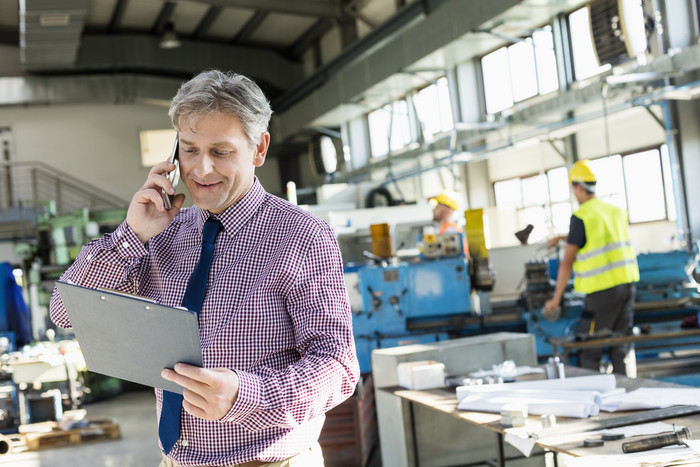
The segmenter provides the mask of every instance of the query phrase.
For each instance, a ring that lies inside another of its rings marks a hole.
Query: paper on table
[[[668,407],[676,405],[698,405],[700,401],[700,389],[694,388],[641,388],[627,393],[603,398],[601,410],[610,412],[648,409]]]
[[[545,391],[523,390],[521,391],[477,392],[464,396],[459,402],[457,408],[461,410],[469,410],[485,412],[500,412],[503,406],[509,404],[523,404],[527,406],[529,414],[539,415],[544,414],[550,414],[561,417],[584,418],[598,414],[599,410],[600,397],[597,392],[589,391]]]
[[[477,390],[482,392],[501,391],[512,391],[518,389],[564,390],[573,391],[596,391],[600,393],[605,393],[614,390],[616,386],[615,376],[610,374],[603,375],[594,375],[561,379],[554,379],[495,384],[476,386],[462,386],[455,388],[458,401],[467,394],[471,394],[476,391],[474,388],[484,388]]]

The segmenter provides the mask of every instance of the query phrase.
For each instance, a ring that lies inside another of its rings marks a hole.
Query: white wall
[[[166,107],[137,104],[88,104],[82,105],[15,107],[0,108],[0,126],[10,126],[13,130],[15,152],[14,161],[42,161],[128,201],[146,179],[149,169],[141,166],[139,132],[148,129],[163,129],[171,127]],[[276,160],[270,159],[256,173],[267,190],[275,194],[283,193],[279,179],[279,172]]]

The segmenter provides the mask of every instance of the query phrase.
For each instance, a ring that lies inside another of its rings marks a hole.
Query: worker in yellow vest
[[[574,290],[586,294],[586,303],[581,318],[579,333],[591,335],[611,332],[623,335],[631,334],[633,323],[633,310],[636,292],[635,284],[640,278],[635,254],[629,240],[627,211],[598,200],[595,195],[596,177],[589,164],[590,160],[582,160],[575,163],[570,172],[569,179],[574,194],[580,207],[571,217],[568,236],[554,237],[547,243],[550,248],[561,241],[566,240],[565,252],[559,266],[557,281],[553,298],[546,302],[544,310],[545,317],[552,315],[559,306],[564,290],[574,270]],[[630,343],[611,347],[610,354],[614,372],[632,377],[636,377],[636,365],[633,347]],[[580,366],[599,370],[602,348],[582,350],[579,355]]]
[[[437,234],[441,234],[458,233],[463,234],[463,230],[452,218],[453,213],[458,210],[458,204],[455,193],[448,190],[443,190],[440,194],[430,199],[430,202],[434,205],[433,212],[433,220],[437,225]],[[462,237],[463,245],[463,249],[466,256],[468,256],[468,248],[465,236]]]

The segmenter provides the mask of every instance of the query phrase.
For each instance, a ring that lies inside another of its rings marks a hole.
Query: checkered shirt
[[[217,216],[224,226],[217,238],[205,297],[199,317],[199,328],[204,368],[226,367],[236,371],[240,379],[239,396],[228,413],[220,420],[210,421],[197,418],[181,410],[181,436],[169,456],[182,465],[226,465],[258,460],[270,462],[288,458],[307,448],[317,440],[328,410],[339,404],[353,393],[360,373],[353,340],[351,312],[343,277],[341,256],[334,233],[326,223],[294,205],[267,193],[256,178],[253,187],[242,199]],[[210,213],[197,207],[182,208],[166,229],[143,245],[124,221],[114,232],[87,244],[61,279],[91,288],[104,287],[146,296],[166,305],[179,307],[188,281],[200,254],[202,228]],[[54,290],[50,306],[50,317],[58,326],[69,327],[70,322],[58,293]],[[156,389],[158,417],[161,409],[162,390]]]

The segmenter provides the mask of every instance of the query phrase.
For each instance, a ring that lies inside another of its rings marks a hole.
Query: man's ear
[[[258,167],[262,166],[265,160],[266,154],[269,148],[270,140],[270,136],[269,132],[263,132],[261,136],[260,141],[256,146],[256,153],[253,162],[254,166]]]

